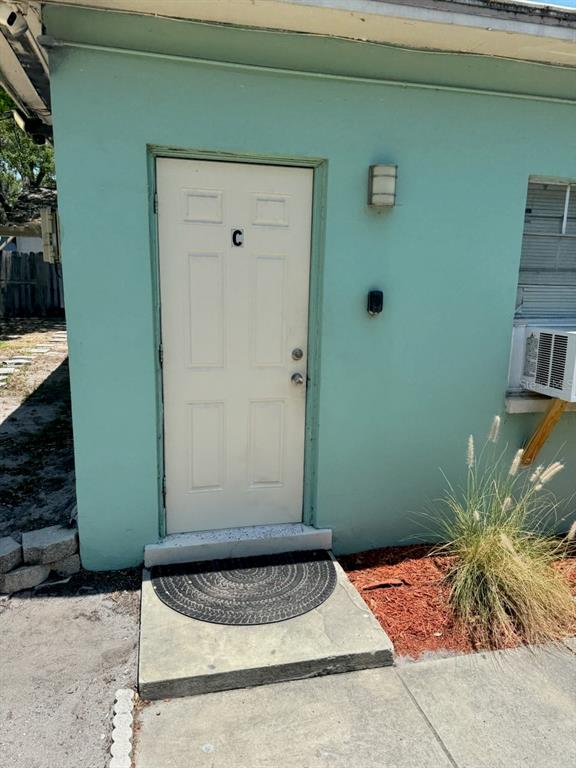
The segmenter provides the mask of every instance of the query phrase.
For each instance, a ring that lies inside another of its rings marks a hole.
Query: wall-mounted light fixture
[[[395,206],[396,193],[397,165],[372,165],[369,169],[368,196],[368,205],[375,208],[387,208]]]

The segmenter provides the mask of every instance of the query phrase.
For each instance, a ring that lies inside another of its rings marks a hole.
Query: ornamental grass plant
[[[495,417],[486,443],[477,456],[473,435],[468,438],[466,487],[456,491],[450,484],[445,496],[440,535],[444,543],[437,552],[451,556],[447,578],[450,590],[449,597],[454,616],[465,624],[474,641],[481,646],[502,647],[519,642],[534,643],[557,642],[575,628],[576,606],[568,583],[553,563],[565,555],[569,544],[576,536],[576,521],[565,539],[561,540],[549,534],[558,511],[558,502],[548,489],[548,484],[564,467],[559,461],[527,471],[521,467],[522,449],[516,453],[510,466],[505,460],[505,452],[497,452],[501,418]]]

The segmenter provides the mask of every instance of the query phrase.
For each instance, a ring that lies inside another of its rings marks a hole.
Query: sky
[[[576,8],[576,0],[535,0],[535,2],[548,5],[553,6],[567,7]]]
[[[529,3],[533,3],[541,5],[576,8],[576,0],[523,0],[524,2]]]

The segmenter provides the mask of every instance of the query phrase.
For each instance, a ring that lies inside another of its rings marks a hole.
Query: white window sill
[[[548,408],[551,398],[543,396],[519,395],[508,395],[505,400],[505,409],[507,414],[520,414],[544,412]],[[569,412],[576,412],[576,403],[568,403],[566,409]]]

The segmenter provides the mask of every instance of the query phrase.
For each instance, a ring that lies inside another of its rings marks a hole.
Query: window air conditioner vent
[[[576,331],[570,331],[550,329],[529,328],[526,339],[526,349],[522,385],[525,389],[572,402],[576,402]]]

